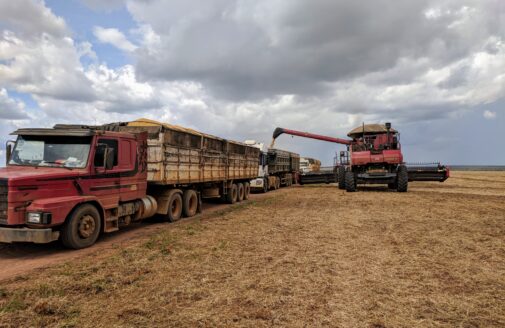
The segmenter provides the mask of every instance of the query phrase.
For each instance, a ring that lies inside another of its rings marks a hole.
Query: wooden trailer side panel
[[[121,130],[132,132],[148,131],[148,181],[152,183],[171,185],[192,184],[208,182],[223,182],[229,180],[248,180],[256,177],[259,163],[259,149],[240,143],[223,139],[181,127],[145,120],[133,122],[127,126],[122,126]]]

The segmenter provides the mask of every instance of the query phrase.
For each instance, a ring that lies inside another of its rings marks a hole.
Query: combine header
[[[274,140],[282,134],[286,134],[330,142],[346,145],[348,150],[340,152],[340,158],[336,166],[336,179],[340,189],[345,189],[349,192],[355,192],[358,184],[386,184],[390,189],[394,189],[400,192],[407,192],[409,181],[445,181],[449,176],[449,171],[446,167],[439,165],[435,168],[431,167],[416,167],[409,170],[403,159],[398,131],[392,129],[390,122],[384,125],[378,124],[363,125],[354,129],[347,134],[350,139],[344,139],[331,137],[281,128],[276,128],[273,134]]]

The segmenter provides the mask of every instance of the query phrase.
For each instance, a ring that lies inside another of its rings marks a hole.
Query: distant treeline
[[[451,164],[450,169],[456,171],[505,171],[505,166],[489,166],[469,165],[456,165],[452,166]]]

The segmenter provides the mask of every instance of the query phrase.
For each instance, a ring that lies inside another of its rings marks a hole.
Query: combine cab
[[[348,150],[340,152],[336,170],[336,180],[340,189],[344,189],[350,192],[355,192],[358,184],[386,184],[390,189],[394,189],[400,192],[406,192],[408,188],[408,182],[417,180],[430,181],[444,181],[448,176],[449,172],[446,168],[439,165],[435,174],[434,168],[428,168],[416,170],[408,168],[404,162],[401,148],[399,132],[392,128],[390,123],[383,124],[373,124],[363,125],[354,129],[348,133],[349,139],[334,138],[315,134],[280,128],[276,128],[273,135],[274,140],[282,134],[287,134],[309,138],[346,145]]]

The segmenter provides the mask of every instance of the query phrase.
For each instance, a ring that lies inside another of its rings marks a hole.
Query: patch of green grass
[[[143,245],[143,247],[152,250],[158,249],[162,255],[168,255],[171,253],[176,241],[176,239],[171,235],[169,231],[164,231],[152,237],[146,242]]]
[[[57,291],[53,288],[46,284],[40,284],[37,289],[36,292],[37,295],[41,298],[47,298],[49,297],[57,294]]]
[[[188,235],[192,236],[200,232],[205,230],[205,228],[200,222],[196,222],[188,225],[184,228],[187,234]]]
[[[27,304],[25,302],[23,298],[20,294],[14,294],[11,299],[4,304],[0,306],[0,313],[6,313],[19,311],[24,310],[27,308]]]

